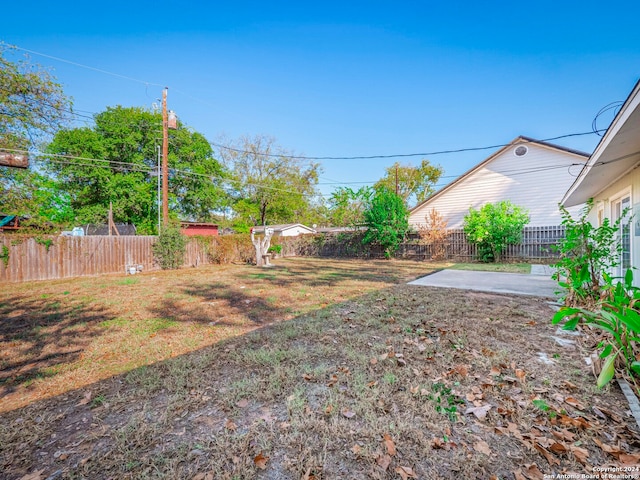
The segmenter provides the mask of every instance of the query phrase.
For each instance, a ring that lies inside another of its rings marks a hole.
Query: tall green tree
[[[220,148],[219,155],[232,172],[234,181],[233,203],[232,207],[236,227],[242,230],[255,225],[301,222],[310,217],[310,213],[318,203],[319,194],[316,187],[320,170],[319,164],[296,158],[289,152],[277,145],[274,138],[263,136],[243,137],[229,144],[231,148]]]
[[[374,191],[371,187],[365,187],[355,190],[348,187],[338,187],[333,191],[329,200],[329,219],[332,225],[337,226],[356,226],[365,224],[365,212],[370,206]]]
[[[71,112],[71,101],[64,93],[62,87],[56,80],[49,71],[38,65],[33,63],[26,57],[20,60],[13,61],[8,58],[14,49],[0,45],[0,148],[9,149],[27,149],[55,132],[61,125],[65,124]]]
[[[61,86],[47,69],[31,62],[27,57],[13,61],[14,49],[0,45],[0,150],[6,150],[12,153],[19,151],[25,152],[31,148],[36,147],[67,123],[71,110],[71,100],[65,95]],[[37,227],[51,223],[66,223],[71,217],[68,199],[57,187],[57,183],[32,167],[26,170],[0,166],[0,212],[28,217],[28,222]]]
[[[443,172],[442,167],[432,165],[429,160],[423,159],[419,166],[403,165],[397,162],[385,169],[385,176],[374,185],[375,190],[384,187],[395,192],[397,187],[397,193],[403,200],[406,206],[412,205],[421,202],[435,192],[435,185],[440,178]]]
[[[140,233],[155,233],[158,215],[157,192],[157,177],[152,176],[157,164],[158,152],[162,136],[162,115],[140,108],[111,107],[94,117],[95,126],[63,130],[57,133],[47,150],[51,155],[47,162],[48,171],[62,184],[79,223],[104,223],[111,203],[115,222],[134,223]],[[172,217],[187,220],[207,221],[224,208],[228,197],[222,185],[227,172],[214,157],[210,145],[200,133],[190,131],[179,122],[178,129],[169,131],[169,207]]]
[[[409,229],[408,218],[408,211],[401,197],[385,187],[380,187],[375,193],[372,199],[371,204],[364,214],[367,230],[363,239],[364,243],[371,243],[380,245],[384,251],[385,258],[390,258],[397,250],[400,244],[406,235]]]

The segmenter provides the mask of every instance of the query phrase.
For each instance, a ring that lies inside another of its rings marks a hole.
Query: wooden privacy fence
[[[565,226],[551,226],[547,227],[524,227],[521,244],[508,245],[505,251],[501,256],[502,261],[544,261],[558,258],[558,254],[553,247],[558,244],[565,236]],[[396,257],[402,258],[431,259],[438,256],[437,253],[442,253],[443,260],[472,261],[477,259],[477,248],[475,244],[470,243],[462,229],[450,229],[446,240],[440,245],[434,245],[421,242],[417,240],[402,243]]]
[[[110,236],[61,237],[53,236],[24,237],[16,235],[0,235],[0,257],[0,282],[21,282],[35,280],[43,280],[112,273],[125,273],[125,268],[137,268],[140,264],[143,271],[157,268],[153,261],[152,245],[157,238],[152,236]]]
[[[20,282],[36,280],[45,280],[113,273],[126,273],[132,268],[147,271],[159,269],[153,257],[152,246],[158,238],[154,236],[95,236],[73,237],[41,236],[31,237],[10,234],[0,236],[0,282]],[[274,239],[274,243],[282,244],[282,256],[344,257],[349,258],[383,258],[383,250],[375,245],[371,246],[362,244],[363,231],[352,233],[305,235],[298,237]],[[191,238],[187,245],[184,266],[196,267],[201,265],[237,262],[251,262],[255,254],[247,235],[234,235],[203,239]],[[401,245],[395,257],[419,260],[432,260],[438,252],[442,254],[441,260],[470,261],[476,259],[476,247],[468,242],[462,230],[450,230],[447,239],[440,245],[433,245],[422,242],[416,235]],[[525,227],[522,244],[509,246],[503,256],[504,261],[549,261],[558,257],[552,249],[564,236],[564,226],[548,227]]]
[[[360,232],[329,234],[282,239],[284,255],[359,258],[380,258],[384,256],[382,249],[375,245],[363,245],[362,240],[364,233]],[[433,260],[474,261],[477,257],[477,245],[469,243],[462,229],[449,229],[446,240],[436,245],[424,241],[416,234],[410,235],[408,239],[400,245],[394,257],[419,260]],[[551,226],[549,227],[525,227],[523,231],[523,239],[521,244],[509,245],[502,256],[503,261],[548,261],[558,258],[558,254],[551,248],[564,238],[565,231],[563,226]]]
[[[93,236],[69,237],[40,235],[35,237],[11,234],[0,236],[0,282],[19,282],[57,279],[93,275],[129,272],[131,268],[147,271],[160,269],[154,259],[152,247],[157,240],[157,236]],[[214,263],[229,263],[233,261],[245,261],[251,257],[252,247],[248,239],[224,237],[213,237],[206,240],[193,238],[188,241],[183,266],[193,267]]]

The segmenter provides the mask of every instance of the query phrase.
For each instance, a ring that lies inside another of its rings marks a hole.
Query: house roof
[[[433,200],[452,188],[459,183],[472,174],[485,166],[506,150],[514,146],[514,145],[531,143],[579,156],[583,158],[589,157],[588,153],[573,149],[568,148],[544,141],[537,140],[523,135],[516,137],[516,138],[495,152],[485,160],[470,169],[414,207],[409,211],[411,213],[417,210],[425,204]]]
[[[313,229],[302,224],[298,223],[293,223],[289,224],[282,224],[276,225],[258,226],[252,228],[256,232],[262,232],[266,228],[272,228],[276,232],[280,232],[296,227],[300,227],[306,229],[310,231],[314,231]]]
[[[205,222],[197,222],[185,221],[181,221],[180,223],[182,227],[195,226],[201,226],[214,227],[218,228],[218,224]]]
[[[640,164],[640,79],[634,87],[605,133],[594,151],[576,179],[563,198],[562,204],[568,207],[580,204],[597,195],[609,185]]]

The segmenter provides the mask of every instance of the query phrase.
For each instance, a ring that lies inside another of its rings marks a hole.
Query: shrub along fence
[[[362,244],[363,231],[350,233],[343,232],[334,234],[310,235],[278,239],[283,245],[283,255],[288,256],[294,255],[328,257],[371,258],[384,258],[384,252],[379,246]],[[418,260],[439,260],[472,261],[477,258],[476,244],[469,243],[462,229],[450,229],[444,241],[436,244],[424,242],[417,234],[412,234],[401,245],[394,257]],[[524,227],[523,232],[523,240],[521,244],[509,245],[501,258],[505,261],[540,261],[547,262],[557,259],[558,255],[553,248],[564,237],[565,231],[563,226],[554,226],[550,227]]]
[[[132,269],[146,271],[155,270],[159,268],[154,260],[152,246],[158,237],[152,236],[87,236],[83,237],[31,236],[9,234],[0,236],[0,282],[19,282],[35,280],[45,280],[111,273],[127,273]],[[349,233],[323,234],[273,238],[271,243],[282,245],[281,256],[299,256],[357,258],[384,258],[384,252],[379,246],[362,244],[363,231]],[[187,245],[184,266],[195,267],[208,264],[241,263],[252,263],[255,259],[255,251],[248,235],[231,235],[212,237],[195,237],[190,239]],[[476,258],[475,245],[468,243],[462,230],[450,230],[447,239],[441,244],[436,245],[424,243],[417,235],[410,236],[401,246],[395,257],[416,260],[437,260],[471,261]],[[550,248],[564,237],[564,227],[525,227],[522,244],[509,246],[503,257],[504,261],[553,261],[558,255]]]

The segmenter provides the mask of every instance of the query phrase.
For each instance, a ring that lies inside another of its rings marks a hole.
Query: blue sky
[[[259,134],[273,136],[283,148],[300,155],[336,157],[405,154],[504,144],[521,134],[539,139],[590,131],[595,113],[610,102],[624,100],[640,76],[640,5],[636,2],[552,2],[332,2],[114,2],[79,5],[75,2],[5,2],[0,41],[143,81],[135,82],[33,54],[31,59],[52,69],[79,113],[98,112],[115,105],[150,107],[161,95],[162,86],[169,86],[168,105],[186,123],[212,140]],[[326,195],[334,188],[333,182],[375,182],[396,159],[322,161],[321,190]],[[493,150],[426,157],[445,168],[441,186],[486,158]],[[591,152],[599,140],[596,134],[554,141],[561,145]],[[607,126],[612,114],[602,116],[599,127]],[[418,164],[422,156],[399,161]]]

